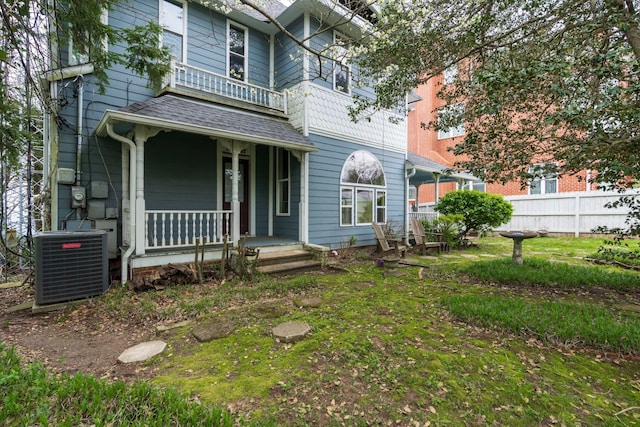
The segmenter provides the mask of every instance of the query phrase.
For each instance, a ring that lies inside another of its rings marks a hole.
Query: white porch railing
[[[171,71],[168,77],[166,84],[173,88],[185,88],[228,98],[268,108],[287,113],[287,101],[286,92],[282,93],[234,79],[203,69],[175,61],[171,62]]]
[[[436,212],[409,212],[409,219],[416,218],[420,220],[427,220],[432,221],[437,218],[439,214]]]
[[[232,220],[232,210],[210,211],[202,211],[146,210],[145,215],[145,249],[176,248],[194,246],[197,238],[201,243],[214,244],[223,243],[224,234],[231,232]]]

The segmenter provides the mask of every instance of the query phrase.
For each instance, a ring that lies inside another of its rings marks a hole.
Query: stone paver
[[[471,259],[475,259],[479,258],[479,256],[474,254],[461,254],[460,256],[464,258]]]
[[[272,332],[275,338],[281,342],[288,343],[292,343],[300,340],[307,334],[311,331],[311,327],[309,324],[302,322],[297,322],[293,321],[291,322],[287,322],[280,324],[272,329]]]
[[[296,306],[300,308],[317,308],[321,306],[323,302],[322,298],[316,297],[303,297],[305,298],[300,298],[293,301]]]
[[[143,342],[126,350],[118,357],[118,361],[122,363],[130,363],[144,361],[160,353],[165,350],[167,343],[157,340],[155,341]]]
[[[221,318],[223,319],[218,318],[203,322],[194,327],[192,331],[193,336],[200,342],[209,342],[215,339],[223,338],[229,336],[236,328],[236,324],[228,319]]]

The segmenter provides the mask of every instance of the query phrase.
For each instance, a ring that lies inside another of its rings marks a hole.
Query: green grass
[[[471,324],[486,327],[498,327],[511,332],[539,338],[545,343],[594,347],[600,350],[628,354],[640,354],[640,318],[636,316],[625,316],[591,304],[573,304],[555,301],[531,301],[515,297],[477,296],[467,295],[443,297],[441,301],[444,306],[455,318]]]
[[[12,381],[1,385],[3,411],[11,405],[14,417],[0,424],[65,424],[142,424],[142,414],[163,413],[143,424],[191,424],[175,417],[174,405],[186,405],[180,413],[229,406],[240,418],[234,421],[296,426],[443,425],[606,425],[640,425],[640,341],[640,315],[621,306],[640,307],[640,281],[636,272],[589,264],[580,258],[593,254],[602,240],[592,239],[536,238],[524,241],[524,266],[511,265],[512,241],[501,237],[481,239],[478,246],[434,259],[415,258],[410,261],[427,267],[398,267],[399,277],[388,276],[369,259],[350,264],[346,273],[306,274],[293,278],[263,278],[253,283],[230,282],[212,287],[194,285],[138,294],[122,291],[110,292],[100,300],[116,315],[150,322],[177,315],[204,319],[221,315],[239,322],[232,335],[206,343],[196,343],[188,326],[163,336],[170,349],[147,363],[160,372],[153,385],[117,385],[118,393],[102,383],[76,386],[65,377],[50,377],[37,364],[23,367],[0,360],[0,381]],[[282,344],[272,338],[271,329],[282,321],[307,321],[313,331],[297,344]],[[292,302],[303,296],[320,297],[323,302],[319,308],[299,308]],[[202,409],[192,409],[185,395],[199,397]],[[214,412],[225,422],[231,417],[225,412]],[[94,400],[105,402],[101,409],[94,409]],[[167,392],[179,403],[165,402]],[[56,412],[61,401],[65,418]],[[88,387],[95,391],[78,393]]]
[[[52,376],[39,364],[23,364],[13,348],[7,348],[0,343],[0,425],[181,425],[234,426],[236,420],[226,410],[191,402],[182,394],[172,389],[161,390],[147,383],[138,382],[127,386],[123,382],[107,383],[86,375],[78,374],[71,376],[66,375]]]
[[[461,274],[467,275],[482,282],[499,284],[570,288],[603,287],[610,289],[633,291],[640,290],[640,272],[620,270],[591,265],[575,265],[562,262],[549,261],[538,258],[525,258],[523,265],[514,265],[509,257],[499,259],[481,260],[458,267],[456,271]]]

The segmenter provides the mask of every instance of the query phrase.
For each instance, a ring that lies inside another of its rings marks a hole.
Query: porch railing
[[[166,210],[148,210],[145,212],[146,232],[145,239],[146,249],[176,248],[194,246],[197,238],[201,243],[214,244],[223,243],[224,234],[230,233],[232,222],[232,210],[209,211],[195,210],[188,211]]]
[[[268,108],[287,113],[287,101],[286,92],[282,93],[234,79],[203,69],[175,61],[171,62],[171,71],[168,77],[166,84],[173,88],[185,88],[228,98]]]
[[[437,218],[439,214],[436,212],[409,212],[409,218],[416,218],[420,220],[427,220],[432,221]]]

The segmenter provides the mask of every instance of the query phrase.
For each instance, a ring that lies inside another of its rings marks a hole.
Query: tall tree
[[[466,138],[453,149],[460,159],[457,165],[491,182],[520,181],[524,186],[532,178],[550,173],[573,174],[585,169],[593,170],[592,179],[608,189],[625,189],[637,185],[640,180],[640,18],[637,0],[388,0],[383,3],[373,38],[358,51],[360,65],[371,77],[380,78],[376,86],[378,98],[374,101],[359,99],[352,112],[355,117],[373,107],[389,107],[408,91],[457,64],[459,72],[455,82],[442,86],[439,96],[448,104],[464,101],[464,108],[441,110],[437,122],[423,125],[443,129],[465,122]],[[543,169],[530,169],[531,165],[542,161],[553,162]],[[625,203],[638,213],[640,206],[631,198]]]

